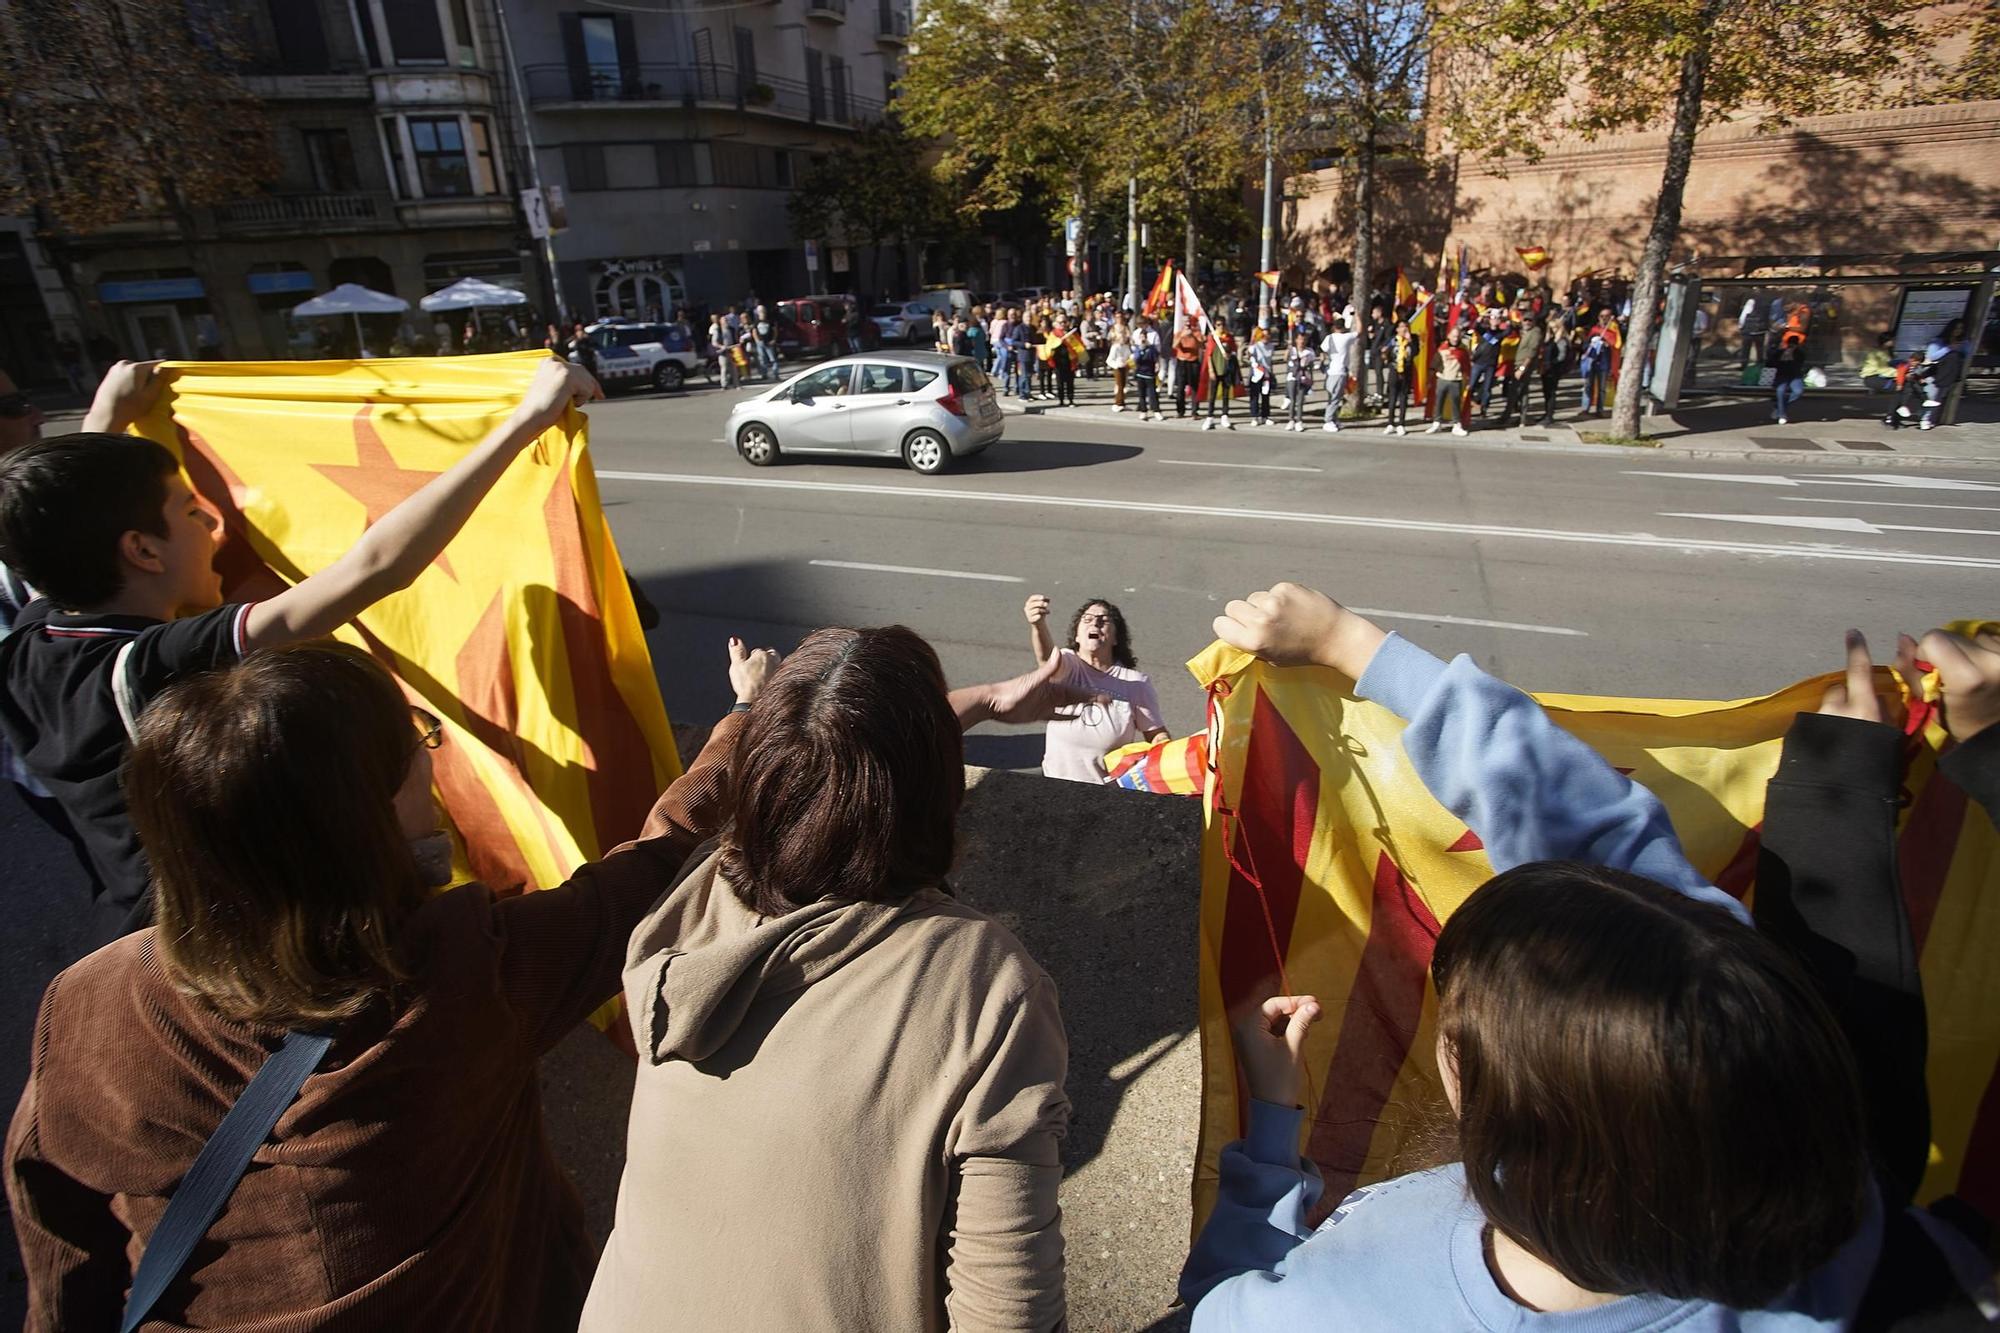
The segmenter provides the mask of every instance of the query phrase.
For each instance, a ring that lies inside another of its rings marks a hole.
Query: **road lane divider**
[[[775,478],[605,470],[597,474],[601,480],[647,482],[689,487],[711,487],[853,495],[867,498],[912,500],[932,505],[1020,505],[1265,523],[1282,523],[1447,536],[1497,538],[1549,543],[1649,549],[1692,553],[1969,569],[2000,570],[2000,558],[1819,544],[1790,545],[1662,536],[1650,533],[1618,533],[1357,515],[1328,514],[1074,496],[792,480]]]
[[[813,559],[806,562],[811,566],[862,571],[915,575],[1018,584],[1026,581],[1019,577],[989,573],[822,559]]]

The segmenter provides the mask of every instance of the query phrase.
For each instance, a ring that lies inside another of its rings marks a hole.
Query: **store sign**
[[[206,294],[202,280],[197,277],[181,277],[114,282],[99,282],[96,289],[99,300],[107,304],[126,303],[161,302],[204,298]]]
[[[550,234],[548,213],[544,196],[540,190],[530,188],[520,192],[520,200],[530,237],[536,240],[546,239]]]
[[[310,271],[298,271],[254,272],[247,275],[248,291],[254,295],[284,294],[315,291],[317,286]]]

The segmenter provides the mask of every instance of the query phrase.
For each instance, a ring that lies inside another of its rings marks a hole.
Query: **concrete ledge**
[[[961,818],[959,867],[951,882],[961,897],[1007,923],[1057,982],[1071,1043],[1068,1088],[1073,1105],[1063,1196],[1071,1328],[1080,1332],[1184,1329],[1188,1312],[1170,1310],[1190,1227],[1189,1190],[1198,1124],[1199,1046],[1196,1032],[1200,811],[1197,801],[1064,783],[1029,774],[968,768],[969,795]],[[592,1225],[601,1238],[612,1224],[633,1074],[629,1060],[598,1034],[585,1030],[574,1033],[543,1062],[543,1094],[551,1141],[583,1195]]]

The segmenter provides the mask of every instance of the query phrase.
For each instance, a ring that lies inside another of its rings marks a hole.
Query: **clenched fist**
[[[1024,608],[1025,617],[1030,625],[1041,625],[1048,619],[1051,608],[1050,598],[1043,594],[1033,594],[1027,598]]]
[[[1245,599],[1232,601],[1212,624],[1215,635],[1231,645],[1278,665],[1321,665],[1358,680],[1386,636],[1380,628],[1320,592],[1283,581],[1268,590],[1252,593]]]

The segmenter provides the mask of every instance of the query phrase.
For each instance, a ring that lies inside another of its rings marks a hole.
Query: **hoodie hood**
[[[640,1057],[658,1065],[673,1060],[700,1061],[726,1044],[758,1001],[804,989],[868,952],[889,935],[912,906],[936,896],[932,890],[895,903],[816,902],[777,918],[763,918],[743,903],[721,872],[713,847],[692,859],[693,869],[666,895],[634,933],[627,952],[624,992]]]

